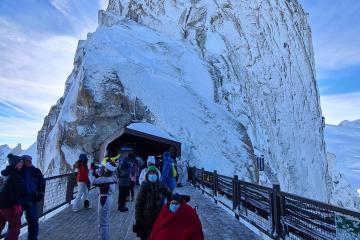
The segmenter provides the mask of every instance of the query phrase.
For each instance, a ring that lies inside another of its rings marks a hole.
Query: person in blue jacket
[[[22,158],[24,163],[24,167],[22,168],[21,173],[26,191],[24,196],[24,200],[23,207],[28,225],[28,240],[37,240],[39,231],[39,225],[38,221],[40,210],[45,193],[45,186],[46,184],[42,173],[39,169],[32,165],[32,156],[24,155],[20,158]]]
[[[163,157],[163,169],[161,178],[162,182],[166,184],[171,190],[172,191],[175,189],[176,185],[176,170],[174,173],[173,168],[173,161],[170,156],[170,153],[168,152],[164,152]],[[175,177],[174,175],[175,172]]]

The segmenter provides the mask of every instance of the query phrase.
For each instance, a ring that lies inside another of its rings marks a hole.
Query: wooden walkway
[[[198,211],[202,223],[205,239],[224,240],[237,239],[248,239],[255,240],[261,238],[255,234],[208,198],[202,195],[200,191],[190,186],[176,189],[177,192],[190,195],[191,197],[190,205],[198,207]],[[82,210],[76,213],[72,212],[70,206],[46,221],[40,223],[40,240],[94,240],[98,238],[97,232],[98,228],[97,221],[97,191],[93,190],[90,194],[90,198],[93,208],[88,210]],[[117,211],[117,193],[111,216],[111,223],[110,230],[111,240],[128,240],[136,239],[136,235],[132,231],[132,227],[134,223],[134,201],[127,204],[129,211],[124,213]],[[26,240],[26,233],[19,239]]]

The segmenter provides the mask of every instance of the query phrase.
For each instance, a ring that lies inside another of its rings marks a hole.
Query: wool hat
[[[147,162],[150,163],[155,164],[155,157],[153,156],[148,156]]]
[[[29,160],[27,161],[32,161],[32,157],[28,155],[22,155],[21,157],[23,161]]]
[[[8,161],[10,166],[15,166],[20,162],[24,160],[19,156],[14,155],[12,154],[8,154]]]
[[[174,201],[182,202],[183,199],[181,195],[177,193],[175,194],[173,194],[171,200],[176,200]]]
[[[148,168],[148,172],[152,171],[156,173],[158,173],[158,169],[154,166],[149,166]]]
[[[82,161],[87,162],[88,160],[88,158],[86,154],[80,154],[79,156],[79,160]]]
[[[108,162],[105,164],[105,168],[109,171],[112,172],[116,171],[117,168],[116,165],[110,162]]]

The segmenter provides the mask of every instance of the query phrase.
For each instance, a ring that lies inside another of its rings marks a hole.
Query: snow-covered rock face
[[[236,173],[243,179],[258,181],[258,176],[253,163],[254,152],[264,154],[269,178],[280,183],[283,190],[322,200],[329,199],[326,182],[328,175],[318,91],[315,79],[311,34],[304,11],[296,0],[265,1],[261,0],[200,0],[194,1],[176,0],[110,0],[108,10],[99,12],[99,28],[84,41],[80,41],[75,58],[74,69],[67,81],[64,95],[50,111],[38,136],[39,163],[42,168],[53,174],[67,171],[79,153],[85,152],[94,157],[102,142],[115,131],[130,124],[132,118],[142,119],[161,128],[183,144],[182,157],[194,164],[229,175]]]
[[[283,190],[324,200],[327,198],[326,187],[327,166],[324,147],[320,105],[315,75],[311,34],[306,14],[296,0],[287,1],[253,0],[240,1],[222,0],[173,1],[153,0],[110,0],[110,4],[106,12],[100,12],[99,19],[100,24],[110,26],[117,23],[120,19],[129,18],[143,25],[161,32],[165,32],[169,37],[189,41],[197,50],[202,59],[206,62],[213,84],[213,101],[223,106],[244,124],[257,152],[264,154],[271,178],[280,182]]]

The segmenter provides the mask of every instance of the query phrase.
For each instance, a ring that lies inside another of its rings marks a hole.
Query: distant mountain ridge
[[[18,155],[27,155],[31,156],[33,160],[33,164],[36,165],[37,163],[37,142],[34,142],[29,148],[25,150],[22,149],[22,146],[20,142],[16,147],[12,148],[8,145],[7,144],[1,145],[0,146],[0,170],[4,169],[7,164],[8,164],[8,160],[7,155],[11,153],[11,154]]]
[[[354,189],[360,190],[360,119],[353,121],[344,120],[339,125],[335,125],[327,124],[325,128],[325,138],[327,150],[329,153],[334,154],[336,158],[335,161],[336,168],[339,169],[340,173],[344,175],[345,179],[351,184]]]

